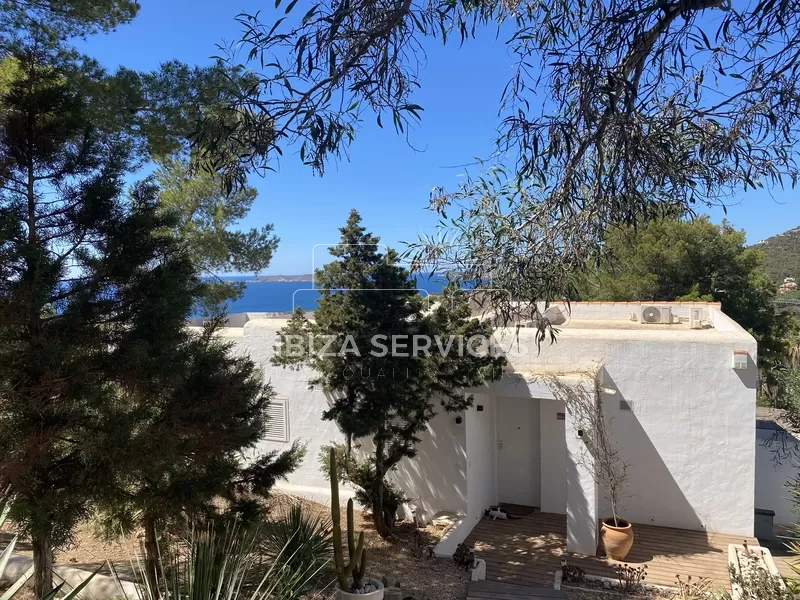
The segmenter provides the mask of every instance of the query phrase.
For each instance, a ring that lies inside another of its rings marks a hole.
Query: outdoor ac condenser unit
[[[643,306],[641,313],[641,323],[648,324],[672,324],[672,317],[671,308],[668,306]]]

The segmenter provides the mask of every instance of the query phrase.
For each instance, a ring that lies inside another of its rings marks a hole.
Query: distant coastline
[[[259,276],[251,275],[235,275],[221,276],[222,280],[244,284],[242,296],[231,302],[227,309],[229,315],[249,312],[288,313],[300,307],[307,311],[314,311],[321,295],[321,290],[314,288],[312,274],[290,275],[267,275]],[[418,288],[430,295],[440,293],[445,284],[443,280],[437,278],[431,279],[416,276]]]
[[[312,274],[304,274],[302,275],[270,275],[258,276],[252,279],[245,280],[246,283],[280,282],[310,282],[314,280]]]
[[[249,276],[245,275],[229,276],[222,275],[220,278],[224,280],[235,281],[245,283],[297,283],[301,282],[310,283],[314,281],[313,274],[309,273],[308,274],[290,275],[269,275]],[[429,275],[423,275],[417,274],[410,276],[419,283],[426,283],[432,281],[444,281],[446,276],[437,274]]]

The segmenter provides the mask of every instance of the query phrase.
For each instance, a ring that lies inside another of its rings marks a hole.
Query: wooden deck
[[[555,571],[561,568],[561,559],[566,554],[566,516],[539,512],[513,520],[481,520],[466,541],[474,546],[476,556],[487,562],[487,579],[526,585],[553,585]],[[709,578],[721,587],[729,588],[728,559],[728,547],[731,543],[740,544],[746,539],[751,546],[758,544],[754,538],[634,524],[635,541],[625,563],[633,566],[647,564],[646,582],[673,587],[677,574],[684,580],[691,575],[693,580],[703,577]],[[615,578],[615,561],[602,557],[579,555],[569,553],[568,563],[582,568],[587,574]]]

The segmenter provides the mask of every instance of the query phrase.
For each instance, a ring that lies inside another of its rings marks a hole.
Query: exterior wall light
[[[733,369],[738,370],[745,370],[748,368],[749,358],[749,354],[747,350],[733,350],[732,359],[732,365]]]

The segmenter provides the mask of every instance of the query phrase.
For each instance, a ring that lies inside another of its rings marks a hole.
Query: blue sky
[[[311,271],[313,245],[334,243],[351,207],[359,210],[366,226],[386,243],[400,249],[402,240],[415,239],[420,231],[431,231],[437,219],[425,209],[432,186],[456,187],[465,172],[464,165],[491,154],[498,120],[497,111],[500,94],[511,73],[512,62],[502,42],[488,32],[481,39],[470,41],[460,49],[456,43],[443,48],[440,42],[432,41],[426,49],[427,56],[421,89],[413,100],[424,107],[423,121],[408,137],[411,145],[390,126],[380,130],[371,118],[363,124],[350,151],[350,159],[329,166],[322,179],[301,164],[294,150],[286,152],[274,173],[250,179],[260,192],[251,214],[241,224],[244,228],[273,223],[281,241],[268,274],[296,274]],[[239,28],[233,17],[239,12],[261,10],[266,22],[272,21],[274,1],[143,0],[139,16],[130,24],[109,35],[92,37],[80,47],[111,69],[120,65],[149,71],[167,60],[176,59],[195,64],[207,64],[218,51],[215,44],[238,39]],[[800,224],[800,192],[789,189],[746,193],[729,205],[727,218],[738,228],[744,229],[751,244]],[[721,209],[707,210],[717,222],[725,216]],[[317,264],[326,257],[323,249],[317,251]],[[293,12],[303,15],[302,1]],[[477,173],[477,167],[469,167],[471,174]]]

